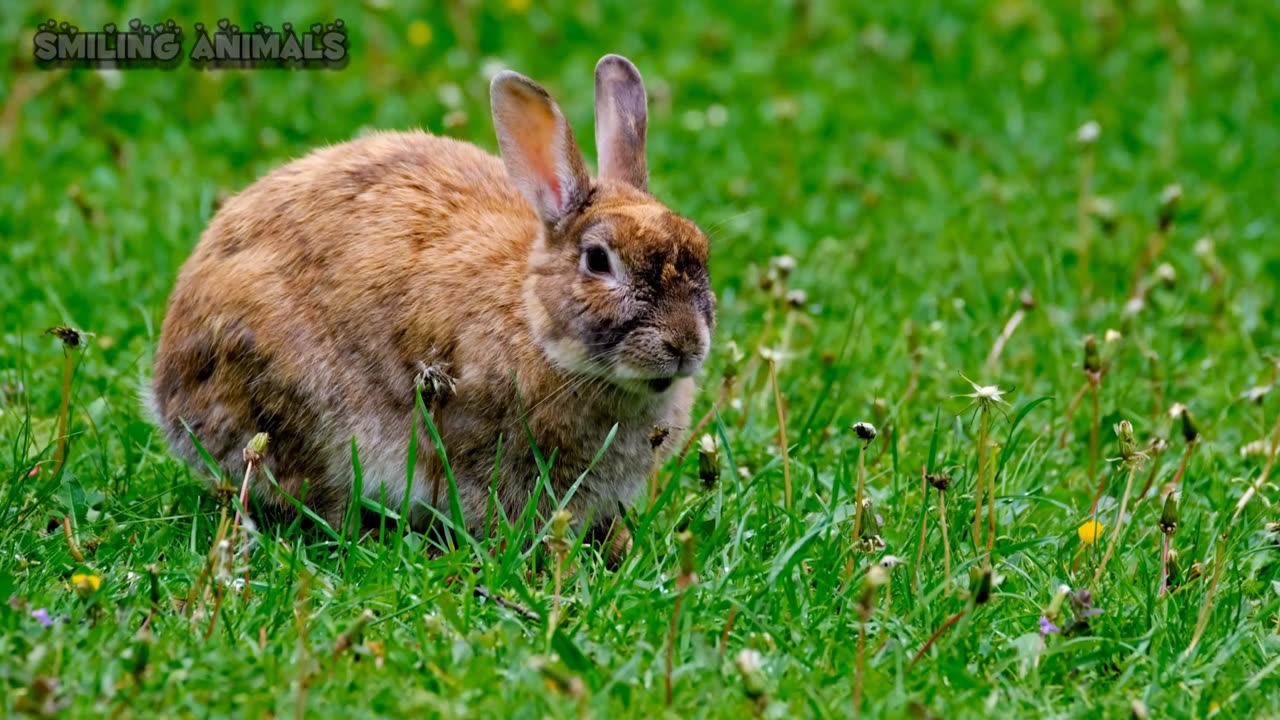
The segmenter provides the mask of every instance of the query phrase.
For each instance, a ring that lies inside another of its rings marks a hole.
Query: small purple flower
[[[1039,623],[1040,633],[1042,637],[1046,636],[1049,634],[1061,633],[1060,628],[1056,627],[1046,616],[1040,616]]]
[[[47,609],[43,608],[39,608],[31,612],[31,617],[35,619],[42,627],[47,628],[51,627],[54,623],[53,619],[51,618]]]

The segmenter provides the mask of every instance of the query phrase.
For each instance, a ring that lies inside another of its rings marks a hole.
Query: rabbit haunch
[[[569,503],[576,518],[606,522],[635,499],[652,469],[672,450],[688,423],[695,374],[708,352],[715,300],[708,286],[706,238],[694,223],[672,212],[648,194],[643,148],[645,117],[643,85],[630,62],[608,55],[597,68],[597,132],[602,175],[590,179],[569,127],[546,91],[515,73],[501,73],[493,82],[494,117],[503,160],[466,143],[417,132],[376,134],[315,152],[264,177],[221,207],[179,275],[162,331],[152,386],[156,416],[176,454],[197,465],[202,463],[185,425],[231,478],[244,472],[241,450],[256,431],[272,434],[265,459],[283,489],[333,523],[342,517],[353,486],[351,440],[359,450],[366,496],[397,509],[407,492],[415,500],[447,509],[441,461],[421,425],[415,478],[405,482],[415,383],[425,368],[453,380],[452,392],[436,396],[431,413],[441,433],[469,525],[483,524],[493,481],[503,509],[512,517],[526,505],[539,475],[529,435],[545,458],[556,453],[549,480],[555,497],[562,497],[601,449],[615,423],[618,434]],[[287,501],[259,478],[253,492],[263,504],[288,512]],[[674,431],[656,451],[649,442],[656,426]],[[411,518],[427,516],[419,505]]]

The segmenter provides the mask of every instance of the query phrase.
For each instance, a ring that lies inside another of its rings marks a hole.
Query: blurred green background
[[[82,529],[102,542],[96,560],[122,609],[132,602],[121,577],[162,556],[173,594],[199,572],[211,530],[210,505],[189,472],[166,456],[136,407],[136,385],[147,371],[173,278],[220,201],[286,160],[371,129],[422,128],[496,148],[488,108],[488,77],[507,66],[540,81],[558,100],[592,159],[592,67],[603,53],[623,53],[638,65],[650,90],[649,159],[654,194],[708,230],[720,319],[707,385],[717,387],[729,340],[751,351],[761,342],[768,302],[757,289],[769,258],[785,253],[797,259],[791,285],[807,292],[779,373],[791,420],[801,510],[782,516],[771,395],[748,396],[749,419],[725,418],[732,461],[749,468],[739,485],[732,467],[710,510],[686,467],[687,491],[655,525],[652,554],[615,579],[602,571],[577,575],[575,637],[590,657],[591,712],[661,712],[661,663],[671,602],[669,529],[699,519],[699,556],[716,588],[690,607],[673,711],[679,716],[751,713],[731,665],[714,650],[727,612],[742,610],[733,648],[770,633],[774,716],[846,712],[853,631],[844,594],[806,581],[795,562],[807,556],[816,568],[843,566],[846,548],[815,519],[853,460],[848,423],[878,416],[874,399],[884,397],[899,443],[872,479],[891,551],[906,555],[917,532],[914,472],[941,416],[944,461],[968,464],[963,374],[1016,391],[1015,402],[1057,397],[1026,421],[1037,442],[1001,482],[1021,502],[1001,613],[978,621],[935,670],[907,673],[903,662],[959,604],[925,601],[894,580],[900,621],[872,673],[867,697],[882,714],[903,717],[919,701],[947,717],[999,713],[1125,717],[1137,696],[1176,716],[1202,716],[1242,687],[1258,699],[1231,712],[1275,710],[1276,681],[1258,673],[1276,653],[1266,568],[1228,592],[1201,657],[1179,660],[1202,596],[1178,596],[1175,610],[1153,622],[1148,585],[1123,586],[1110,599],[1105,639],[1074,641],[1032,673],[1027,662],[1040,607],[1070,572],[1077,522],[1094,495],[1084,477],[1084,412],[1065,451],[1053,445],[1066,401],[1080,385],[1080,338],[1115,327],[1125,336],[1105,391],[1103,425],[1131,416],[1143,436],[1177,432],[1152,409],[1153,396],[1193,404],[1215,442],[1190,468],[1200,493],[1188,505],[1186,558],[1206,558],[1222,512],[1240,497],[1238,478],[1257,471],[1236,450],[1267,432],[1271,415],[1240,405],[1241,391],[1269,381],[1267,354],[1279,351],[1280,5],[1272,0],[841,2],[534,2],[326,3],[168,3],[7,3],[0,10],[0,437],[4,477],[17,484],[54,435],[63,356],[44,328],[65,323],[95,333],[75,372],[73,453],[66,471],[102,515]],[[440,589],[470,565],[383,559],[362,583],[329,587],[313,634],[331,639],[369,602],[396,616],[382,627],[392,668],[433,678],[428,699],[364,665],[348,665],[314,691],[315,712],[384,712],[574,714],[574,702],[545,698],[545,677],[527,669],[541,638],[462,593]],[[177,21],[189,34],[195,22],[346,22],[351,62],[342,70],[35,70],[30,38],[48,17],[91,29],[132,19]],[[203,646],[174,624],[154,651],[176,680],[152,683],[135,707],[186,714],[288,711],[289,659],[240,662],[264,626],[291,652],[289,607],[235,609],[243,623]],[[82,715],[120,706],[111,681],[124,673],[129,634],[76,629],[46,647],[24,614],[0,610],[14,664],[2,687],[15,690],[55,664]],[[51,507],[1,531],[0,594],[72,612],[74,600],[61,589],[74,564],[44,522],[65,509],[47,495]],[[1164,255],[1174,280],[1147,288],[1144,314],[1125,313],[1138,260],[1155,228],[1159,193],[1174,183],[1183,193]],[[467,617],[448,641],[423,630],[416,592]],[[995,364],[985,358],[1026,290],[1035,303]],[[1121,562],[1149,584],[1154,536]],[[422,663],[427,643],[452,659],[450,683]],[[1101,127],[1096,145],[1082,146],[1076,131],[1089,120]],[[545,577],[531,575],[521,597],[546,598]],[[925,558],[930,585],[940,581],[937,558]],[[321,575],[338,561],[314,550]],[[293,568],[261,576],[292,582]],[[913,381],[915,403],[896,404]]]

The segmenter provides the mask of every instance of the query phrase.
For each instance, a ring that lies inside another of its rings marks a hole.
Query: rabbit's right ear
[[[611,54],[605,56],[598,62],[595,73],[595,120],[599,173],[600,179],[616,179],[627,183],[638,189],[647,191],[648,176],[645,152],[647,121],[647,96],[641,76],[635,65],[622,56]]]
[[[502,71],[493,78],[491,85],[492,114],[503,160],[511,178],[545,223],[556,224],[581,207],[590,189],[590,179],[571,130],[559,107],[543,88],[526,77],[511,71]]]

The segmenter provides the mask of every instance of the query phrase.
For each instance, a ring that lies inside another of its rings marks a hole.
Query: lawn
[[[245,3],[133,4],[89,11],[75,3],[17,3],[0,12],[0,391],[0,714],[70,717],[800,717],[918,717],[1244,717],[1280,715],[1280,514],[1280,469],[1273,470],[1280,423],[1280,301],[1280,7],[1271,1],[909,2],[621,3],[446,2],[422,16],[371,0],[355,8],[289,1],[270,11]],[[488,108],[488,76],[507,66],[542,82],[559,100],[591,160],[593,64],[606,51],[630,56],[648,82],[651,191],[708,231],[719,319],[694,418],[710,417],[689,454],[654,478],[655,493],[628,513],[636,545],[618,568],[541,520],[493,539],[408,532],[381,518],[350,532],[297,523],[265,527],[247,564],[218,550],[235,507],[166,451],[138,404],[175,274],[220,202],[283,161],[375,128],[422,128],[497,149]],[[346,22],[351,58],[345,69],[289,72],[138,69],[112,73],[35,69],[30,34],[49,16],[90,29],[140,16],[148,22]],[[87,332],[76,349],[45,331],[58,325]]]

